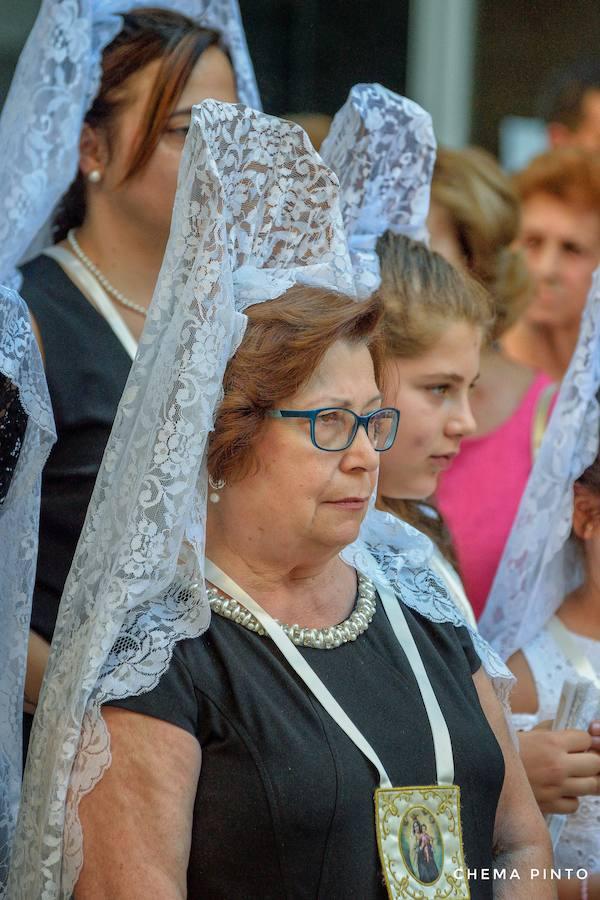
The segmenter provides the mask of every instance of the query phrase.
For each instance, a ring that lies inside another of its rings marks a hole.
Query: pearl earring
[[[97,184],[101,181],[102,175],[99,169],[93,169],[88,173],[87,178],[88,182],[95,184]]]
[[[213,490],[209,495],[209,501],[216,504],[220,502],[220,496],[218,492],[223,489],[226,485],[226,481],[222,479],[215,480],[210,473],[208,479],[210,486]]]

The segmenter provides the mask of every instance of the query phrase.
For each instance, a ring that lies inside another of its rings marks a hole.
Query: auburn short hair
[[[250,306],[246,311],[249,320],[240,346],[228,364],[224,377],[224,397],[217,412],[214,429],[209,438],[208,451],[208,470],[215,479],[224,479],[230,483],[241,479],[257,466],[253,448],[269,411],[279,405],[281,400],[294,394],[309,380],[329,348],[339,340],[366,344],[372,356],[376,381],[381,386],[383,366],[383,348],[380,327],[383,306],[379,297],[360,302],[346,295],[329,290],[297,284],[278,299]]]
[[[514,184],[522,203],[535,194],[548,194],[561,200],[587,210],[600,214],[600,154],[573,146],[565,146],[550,150],[534,158],[527,167],[514,177]]]

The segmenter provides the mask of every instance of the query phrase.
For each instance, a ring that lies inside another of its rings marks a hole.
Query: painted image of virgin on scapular
[[[436,844],[439,837],[438,828],[430,829],[423,817],[413,815],[408,837],[409,851],[407,862],[415,877],[420,881],[427,884],[435,882],[439,878],[440,872],[436,857],[440,857],[442,848]]]

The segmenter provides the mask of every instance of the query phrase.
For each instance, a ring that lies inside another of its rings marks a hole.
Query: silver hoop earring
[[[97,184],[101,181],[102,177],[102,173],[97,169],[93,169],[88,173],[87,178],[88,182],[93,184]]]
[[[226,485],[226,481],[222,479],[215,480],[210,473],[208,479],[210,487],[214,490],[209,494],[209,501],[216,504],[220,502],[220,496],[218,492],[223,489]]]

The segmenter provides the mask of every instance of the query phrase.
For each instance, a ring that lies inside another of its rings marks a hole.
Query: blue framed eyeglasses
[[[360,426],[364,427],[371,444],[378,453],[390,448],[395,440],[400,416],[399,410],[392,407],[384,407],[361,417],[350,409],[339,407],[327,407],[310,410],[297,410],[281,409],[269,411],[268,416],[276,418],[302,418],[310,420],[310,433],[311,441],[316,448],[326,451],[339,451],[347,449],[352,443]]]

